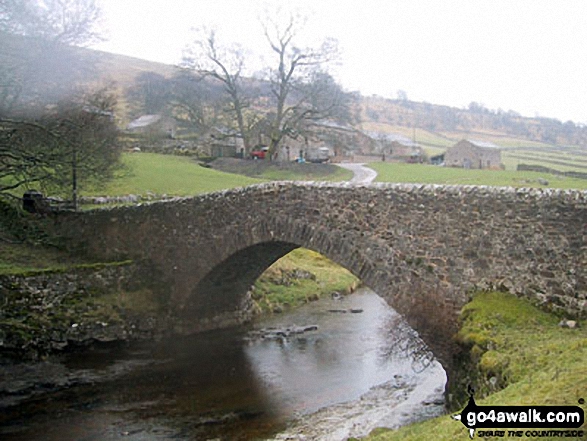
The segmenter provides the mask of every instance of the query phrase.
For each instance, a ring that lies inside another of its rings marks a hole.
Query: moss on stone
[[[506,293],[491,292],[478,294],[463,309],[459,339],[463,342],[474,342],[491,332],[490,349],[484,349],[478,345],[468,346],[476,361],[471,376],[480,380],[475,386],[477,405],[577,405],[578,400],[585,397],[587,382],[585,363],[587,359],[587,329],[583,327],[572,329],[565,329],[558,326],[559,317],[537,309],[527,301]],[[414,441],[428,438],[433,434],[435,440],[444,441],[467,438],[466,430],[462,424],[447,415],[394,430],[377,430],[365,439],[369,441],[390,440]],[[539,440],[553,440],[556,438],[542,437]],[[455,375],[467,375],[463,370]],[[580,429],[587,430],[587,423]]]

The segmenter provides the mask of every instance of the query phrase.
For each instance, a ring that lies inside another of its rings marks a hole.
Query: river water
[[[148,344],[144,343],[121,347],[101,347],[52,359],[42,363],[0,367],[0,440],[86,441],[133,440],[343,440],[350,436],[363,436],[376,427],[394,427],[441,413],[445,374],[438,363],[410,355],[414,339],[394,311],[371,290],[361,289],[352,295],[337,299],[325,299],[308,304],[293,311],[263,319],[251,325]]]

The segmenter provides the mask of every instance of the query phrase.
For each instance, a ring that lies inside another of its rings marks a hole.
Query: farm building
[[[174,139],[177,128],[177,122],[172,118],[166,117],[162,115],[154,114],[152,115],[143,115],[129,123],[126,128],[128,132],[147,135],[151,137],[161,137]]]
[[[372,154],[376,144],[373,139],[363,132],[349,125],[343,125],[330,120],[312,124],[312,135],[309,140],[309,147],[322,148],[327,147],[337,160],[343,160],[348,161],[357,156]]]
[[[445,163],[447,166],[467,168],[468,169],[497,169],[501,168],[501,152],[499,147],[493,143],[481,141],[469,140],[461,140],[454,146],[448,149],[445,155]]]
[[[222,127],[214,127],[209,130],[199,138],[199,143],[204,152],[210,156],[215,157],[235,157],[237,156],[244,157],[244,143],[242,139],[237,136],[236,132],[226,127],[220,126]]]
[[[370,132],[370,136],[378,142],[381,155],[387,160],[409,162],[420,162],[424,156],[424,149],[418,144],[404,136],[397,134],[387,134],[375,132]]]

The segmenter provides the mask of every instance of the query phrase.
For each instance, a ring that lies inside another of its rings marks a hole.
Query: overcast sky
[[[217,28],[223,41],[237,41],[256,54],[267,54],[259,19],[265,10],[281,4],[296,8],[309,19],[300,37],[310,42],[332,37],[340,41],[341,61],[331,70],[346,90],[395,98],[399,89],[405,91],[411,100],[462,107],[475,100],[490,109],[514,110],[526,116],[541,116],[587,123],[587,1],[583,0],[292,0],[287,1],[233,0],[100,0],[104,14],[104,31],[109,40],[94,47],[98,49],[171,64],[180,63],[183,48],[193,39],[192,28],[204,25]],[[252,66],[257,58],[251,55]]]

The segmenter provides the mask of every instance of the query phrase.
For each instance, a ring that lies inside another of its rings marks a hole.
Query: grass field
[[[446,148],[451,147],[463,137],[463,135],[454,137],[429,131],[419,128],[414,129],[409,127],[399,126],[384,123],[372,122],[364,122],[361,126],[363,131],[372,131],[391,134],[398,134],[410,139],[415,139],[416,142],[426,147],[431,147],[441,149],[443,152]]]
[[[506,387],[482,399],[477,393],[476,405],[578,405],[580,399],[586,399],[587,386],[587,328],[565,329],[558,326],[559,317],[540,311],[525,301],[504,293],[483,293],[476,296],[472,302],[465,306],[461,315],[463,321],[457,338],[472,347],[471,352],[478,354],[477,368],[486,378],[495,377]],[[431,420],[401,428],[396,431],[377,429],[365,441],[417,441],[431,439],[441,441],[468,440],[467,430],[462,424],[445,415]],[[547,436],[538,438],[523,437],[527,439],[555,440]],[[587,422],[581,429],[587,430]],[[584,438],[570,437],[575,440]]]
[[[534,187],[541,188],[546,187],[538,182],[539,178],[546,179],[549,183],[547,187],[565,189],[587,189],[587,180],[562,177],[542,173],[493,170],[468,170],[460,168],[441,167],[429,165],[388,163],[372,163],[368,165],[379,173],[375,182],[419,183],[424,184],[473,185],[505,186],[520,187]]]
[[[336,182],[349,180],[353,177],[353,173],[351,171],[335,166],[333,172],[326,175],[318,174],[303,169],[297,170],[294,169],[290,170],[267,170],[258,177],[271,180],[286,180],[327,181]]]
[[[185,157],[147,153],[123,154],[124,168],[113,181],[109,182],[104,188],[85,191],[83,195],[105,195],[112,196],[132,194],[145,194],[149,192],[161,195],[187,196],[230,188],[245,186],[262,182],[262,180],[239,175],[220,172],[199,166],[196,162],[189,158]]]
[[[123,154],[124,169],[118,173],[117,177],[101,189],[92,189],[82,192],[86,196],[113,196],[133,194],[140,195],[151,193],[159,195],[186,196],[255,184],[275,180],[323,180],[336,181],[347,180],[352,177],[352,172],[330,165],[290,163],[285,166],[278,164],[266,164],[262,160],[260,165],[252,161],[242,161],[242,166],[224,166],[225,171],[203,167],[193,160],[187,157],[147,153]]]
[[[508,170],[515,170],[518,164],[538,165],[554,169],[562,172],[571,171],[587,173],[587,150],[581,150],[570,148],[564,148],[523,148],[504,151],[502,154],[502,161]]]

